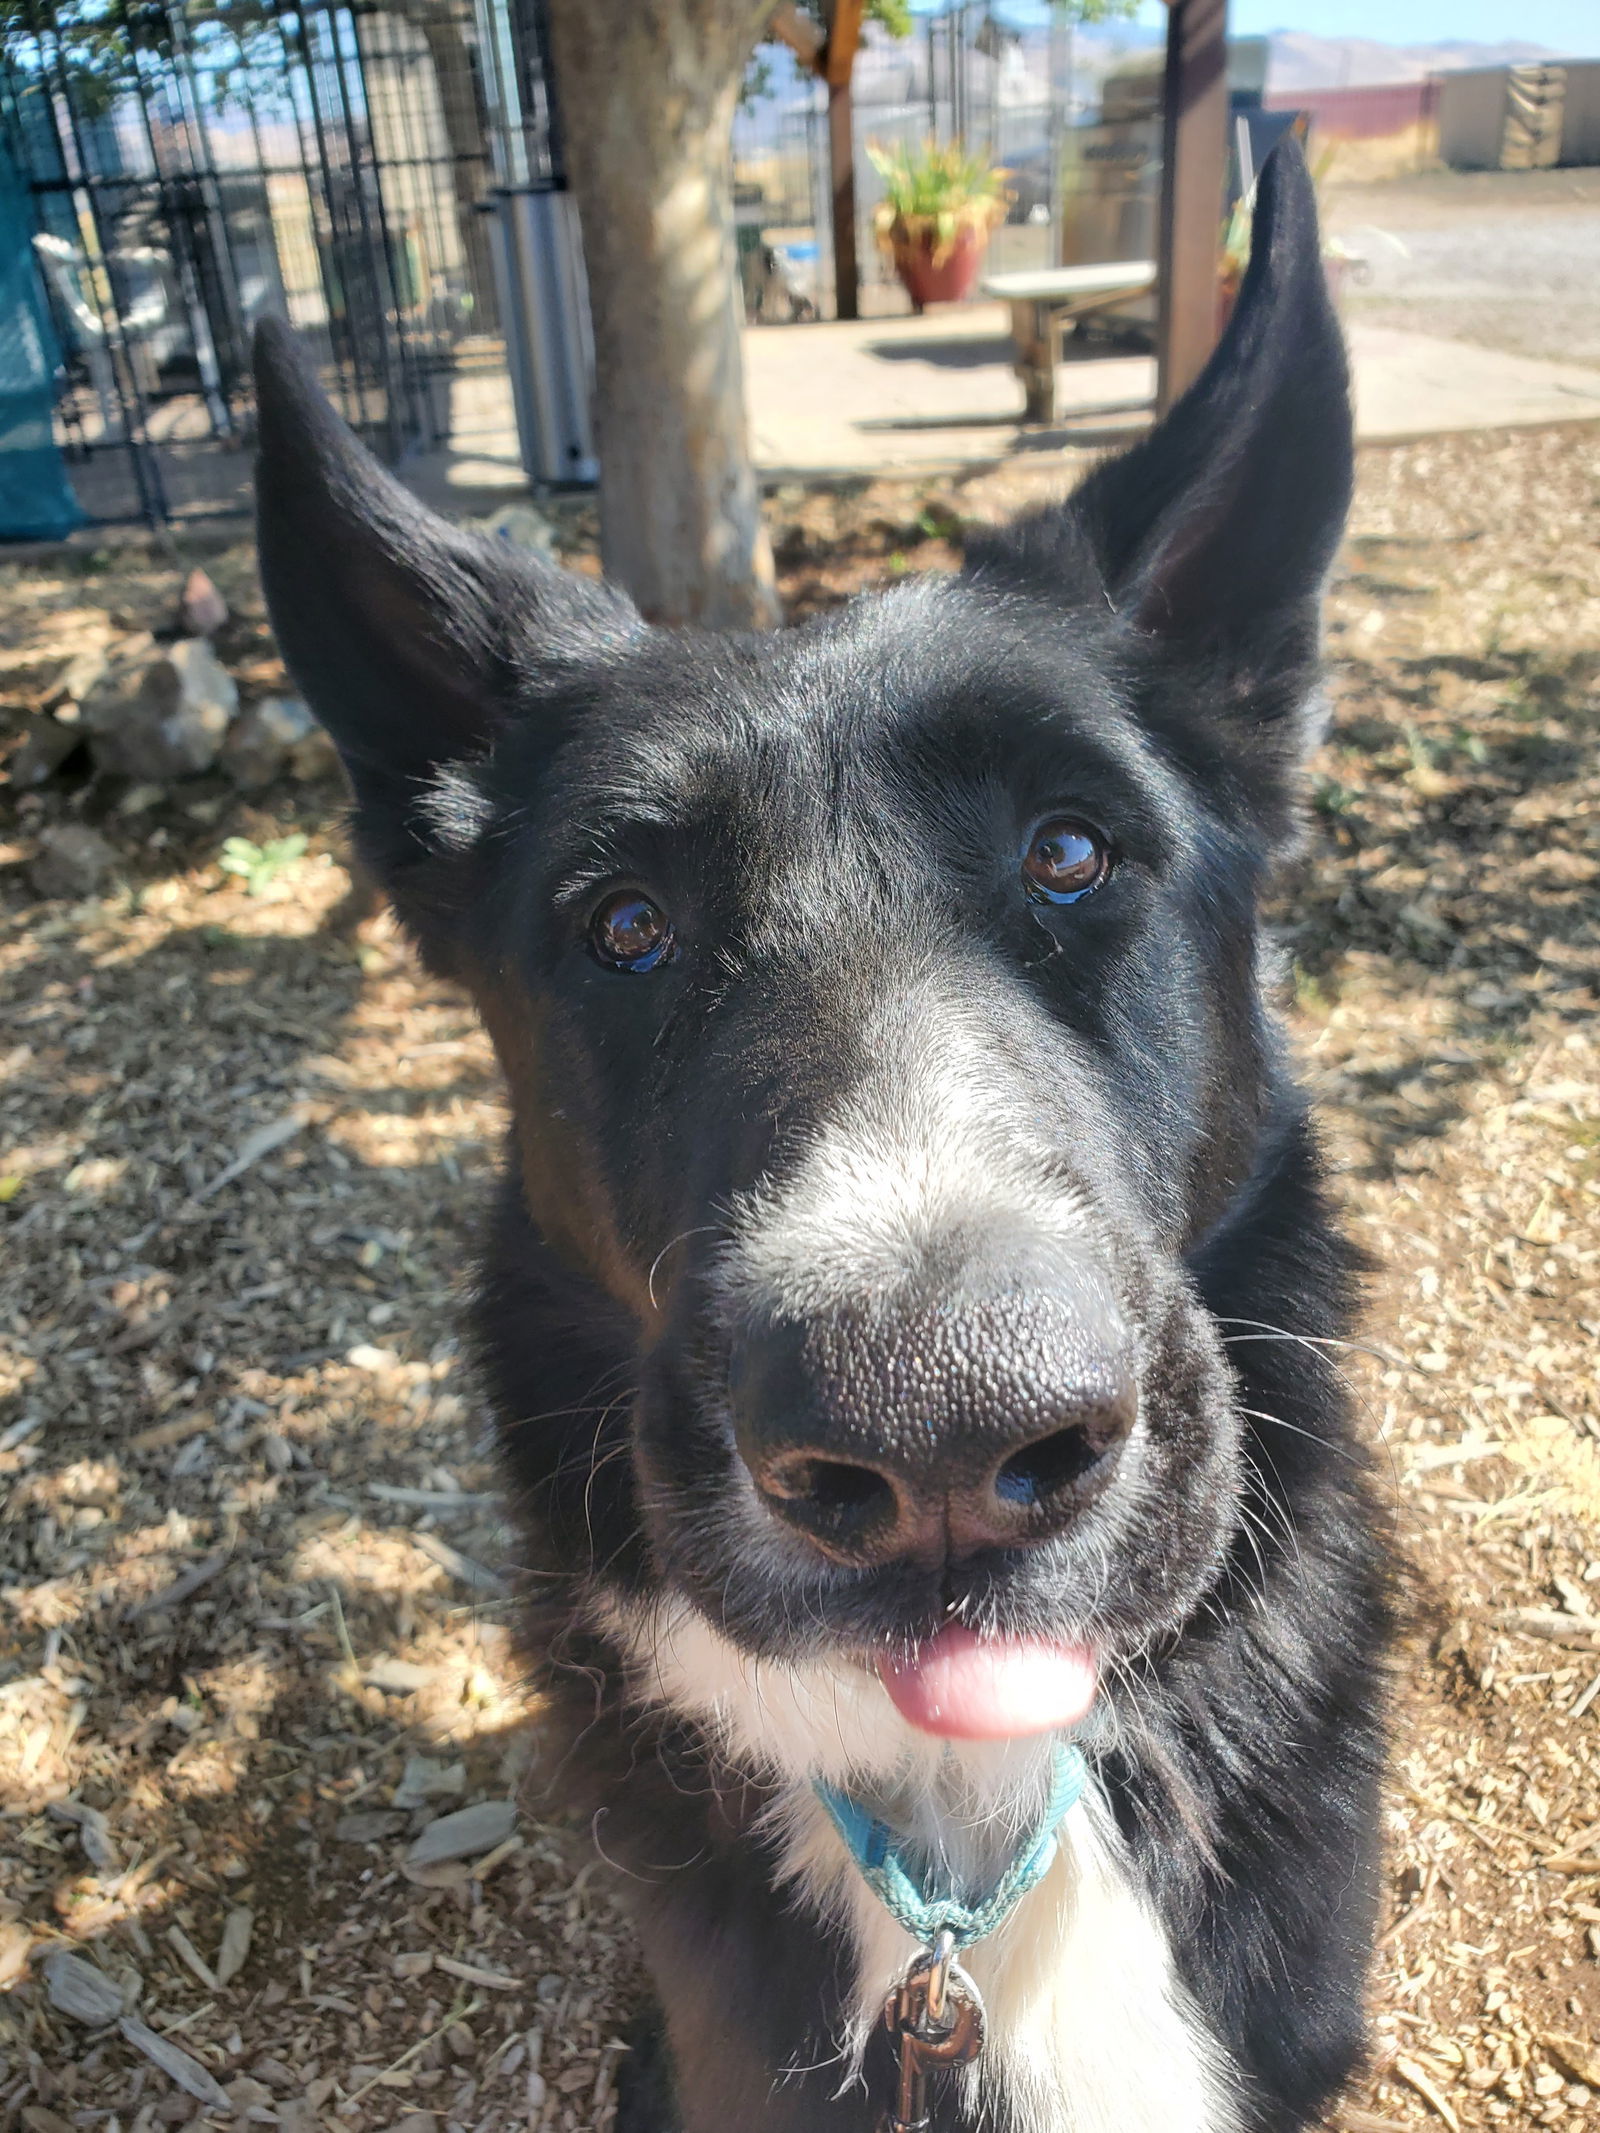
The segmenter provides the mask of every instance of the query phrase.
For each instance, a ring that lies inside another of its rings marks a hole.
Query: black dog
[[[1317,728],[1319,596],[1348,505],[1352,455],[1344,355],[1323,282],[1310,181],[1292,149],[1263,175],[1250,273],[1224,345],[1157,432],[1054,508],[973,549],[962,577],[915,582],[775,636],[721,638],[647,628],[622,595],[452,529],[411,502],[333,418],[281,329],[259,346],[261,563],[283,653],[349,766],[358,843],[431,963],[471,988],[507,1073],[515,1121],[475,1317],[509,1480],[537,1556],[539,1654],[568,1723],[559,1776],[623,1878],[660,2007],[634,2064],[623,2124],[704,2133],[870,2127],[883,2099],[882,2001],[918,1950],[852,1865],[814,1783],[841,1786],[946,1883],[981,1893],[1029,1841],[1071,1729],[1091,1768],[1050,1868],[965,1968],[987,2004],[988,2046],[935,2096],[937,2124],[1018,2133],[1236,2133],[1305,2127],[1356,2060],[1373,1915],[1387,1580],[1331,1347],[1348,1328],[1355,1279],[1269,1005],[1258,905],[1295,824],[1297,771]]]

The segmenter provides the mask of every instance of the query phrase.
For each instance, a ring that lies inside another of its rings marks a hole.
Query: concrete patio
[[[1022,393],[1011,369],[1006,307],[979,303],[914,317],[748,329],[744,340],[752,450],[767,483],[841,476],[918,474],[1103,449],[1147,425],[1154,386],[1154,361],[1139,355],[1067,362],[1058,367],[1058,423],[1048,428],[1025,428],[1018,419]],[[1349,327],[1359,437],[1366,442],[1600,418],[1600,368],[1537,359],[1365,322]],[[517,451],[508,384],[503,374],[482,371],[455,380],[450,444],[412,463],[406,477],[429,500],[456,511],[486,506],[526,487]]]

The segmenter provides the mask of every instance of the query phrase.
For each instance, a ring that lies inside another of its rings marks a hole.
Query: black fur
[[[647,629],[623,596],[445,527],[379,472],[327,410],[286,333],[264,327],[259,345],[261,568],[284,655],[350,766],[357,841],[432,963],[472,989],[508,1074],[514,1120],[475,1311],[477,1343],[537,1571],[533,1634],[566,1727],[551,1762],[624,1880],[663,2018],[641,2031],[624,2129],[868,2128],[875,2106],[825,2073],[776,2078],[830,2057],[847,1954],[772,1888],[760,1773],[731,1773],[687,1720],[627,1709],[617,1655],[587,1610],[593,1595],[683,1593],[749,1654],[854,1661],[917,1646],[954,1607],[980,1628],[1088,1637],[1114,1663],[1120,1743],[1099,1772],[1193,1996],[1244,2079],[1254,2133],[1307,2126],[1356,2060],[1372,1921],[1387,1581],[1335,1354],[1352,1321],[1354,1261],[1330,1214],[1302,1101],[1262,995],[1259,902],[1294,825],[1296,771],[1315,726],[1319,595],[1348,504],[1351,450],[1344,357],[1323,284],[1309,180],[1291,148],[1262,176],[1254,260],[1223,348],[1165,425],[1056,508],[973,547],[964,576],[872,597],[776,637],[716,638]],[[822,1306],[729,1302],[740,1206],[787,1187],[848,1099],[894,1105],[956,1026],[1045,1183],[1083,1209],[1080,1235],[1047,1243],[1027,1209],[941,1232],[907,1291]],[[934,1465],[952,1501],[1012,1443],[1016,1384],[1062,1442],[1085,1428],[1091,1367],[1070,1355],[1093,1288],[1100,1365],[1136,1386],[1140,1431],[1012,1545],[843,1555],[806,1546],[750,1484],[766,1430],[917,1488],[884,1391],[930,1312],[943,1328]],[[1113,838],[1117,871],[1084,903],[1046,910],[1023,899],[1017,856],[1031,822],[1055,812],[1091,820]],[[681,952],[648,976],[601,968],[584,944],[595,905],[616,887],[647,889],[674,917]]]

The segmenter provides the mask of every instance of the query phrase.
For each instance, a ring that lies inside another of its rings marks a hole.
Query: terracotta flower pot
[[[929,233],[914,237],[897,235],[893,241],[892,254],[894,266],[918,314],[930,303],[960,301],[970,296],[976,284],[987,243],[987,232],[969,227],[959,230],[948,253],[935,265],[933,236]]]

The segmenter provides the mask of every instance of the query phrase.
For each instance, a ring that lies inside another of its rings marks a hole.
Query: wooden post
[[[1158,297],[1158,407],[1163,413],[1199,375],[1217,339],[1218,276],[1227,152],[1228,93],[1226,71],[1227,0],[1170,0],[1165,74]]]
[[[833,0],[828,10],[828,37],[820,68],[827,85],[836,317],[841,320],[854,320],[859,316],[855,173],[851,77],[862,28],[864,0]]]

